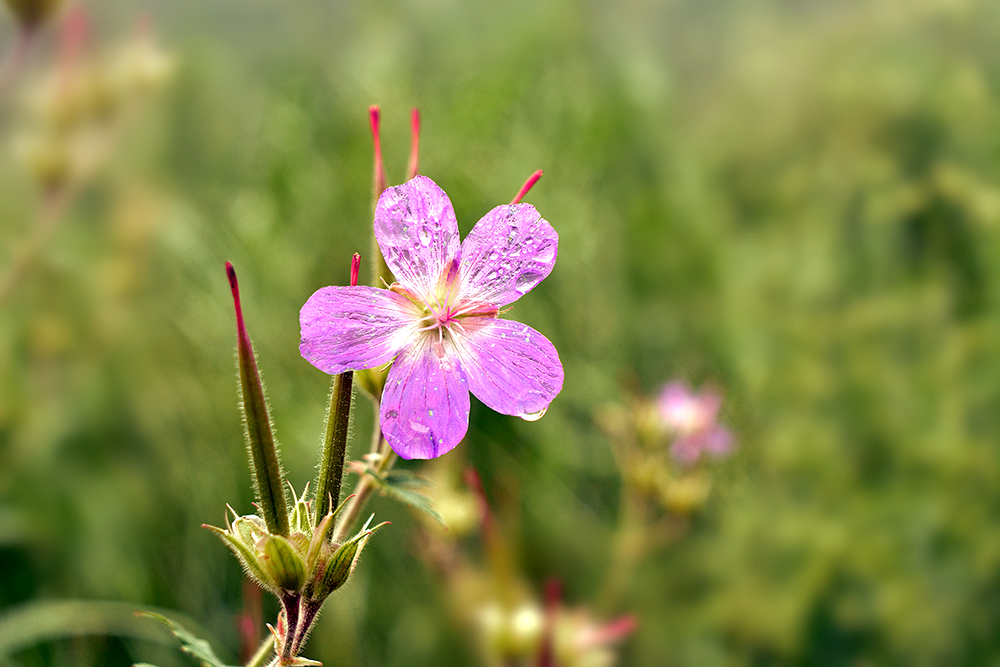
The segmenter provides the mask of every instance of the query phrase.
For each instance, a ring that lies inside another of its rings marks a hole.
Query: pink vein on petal
[[[447,341],[443,345],[434,339],[425,337],[422,342],[401,352],[390,369],[382,398],[380,413],[382,432],[389,444],[401,457],[425,459],[439,456],[455,447],[465,435],[468,425],[470,402],[468,386],[457,357]]]
[[[514,302],[548,276],[555,264],[558,248],[558,234],[530,203],[498,206],[486,214],[466,237],[461,247],[462,259],[463,297],[485,301],[501,306]]]
[[[563,368],[556,349],[548,339],[529,326],[510,320],[486,318],[468,318],[463,323],[467,333],[461,340],[460,355],[470,391],[486,405],[497,412],[529,419],[538,419],[561,389],[564,377]]]
[[[460,254],[459,232],[453,207],[445,192],[426,176],[417,176],[404,184],[386,189],[377,202],[374,223],[375,235],[388,267],[399,282],[428,299],[432,296],[442,273]]]
[[[350,287],[333,286],[320,289],[310,297],[300,311],[301,342],[300,351],[303,357],[319,369],[330,374],[376,367],[388,363],[416,335],[415,308],[405,297],[390,291],[364,286]]]

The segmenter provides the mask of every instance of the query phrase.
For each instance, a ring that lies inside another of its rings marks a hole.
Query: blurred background
[[[745,0],[279,3],[262,0],[82,0],[41,20],[21,58],[18,21],[2,7],[0,53],[8,57],[0,95],[0,338],[0,665],[193,665],[155,622],[131,617],[134,608],[159,608],[208,639],[228,665],[239,660],[241,614],[275,621],[274,600],[255,601],[234,558],[201,524],[222,525],[225,505],[250,513],[252,497],[237,403],[234,318],[223,262],[234,262],[290,480],[299,489],[313,477],[330,380],[298,354],[298,309],[319,286],[347,283],[351,253],[370,259],[372,155],[367,106],[380,103],[388,181],[405,179],[411,107],[422,113],[421,169],[451,196],[463,236],[486,211],[510,200],[535,168],[546,173],[527,198],[560,233],[560,257],[553,273],[509,314],[542,332],[558,347],[566,385],[544,418],[534,424],[492,413],[474,400],[469,434],[447,465],[478,470],[523,587],[540,600],[546,580],[560,581],[562,601],[602,622],[632,615],[638,627],[612,648],[622,665],[979,665],[1000,662],[1000,8],[994,0]],[[481,665],[449,580],[428,563],[424,524],[402,505],[380,497],[371,510],[393,524],[373,539],[352,581],[330,600],[306,654],[328,665]],[[614,444],[642,405],[672,379],[716,389],[736,448],[729,458],[700,463],[694,501],[645,506],[653,545],[625,569],[618,555],[627,490]],[[372,409],[358,398],[352,452],[367,447]],[[474,568],[489,560],[473,531],[459,547]]]

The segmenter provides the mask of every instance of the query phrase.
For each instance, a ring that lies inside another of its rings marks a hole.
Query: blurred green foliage
[[[546,172],[528,198],[560,233],[560,259],[551,277],[516,305],[516,316],[553,340],[565,365],[566,387],[542,421],[526,423],[474,406],[469,434],[459,453],[480,471],[529,582],[560,578],[568,604],[591,605],[607,572],[620,480],[594,415],[600,405],[652,392],[671,377],[712,382],[727,394],[722,417],[738,437],[738,454],[713,468],[713,495],[683,536],[638,566],[621,603],[601,614],[635,613],[641,625],[621,650],[624,665],[981,665],[1000,660],[1000,25],[1000,4],[990,0],[671,0],[667,2],[464,2],[276,3],[260,0],[180,0],[146,3],[84,1],[100,44],[128,31],[142,9],[179,62],[171,87],[143,109],[102,175],[82,191],[35,262],[0,309],[0,620],[51,600],[114,600],[175,610],[199,621],[225,661],[235,661],[242,572],[202,523],[220,523],[226,502],[247,513],[252,499],[237,408],[233,316],[223,262],[234,262],[289,476],[299,489],[313,474],[330,380],[298,356],[298,308],[317,287],[346,283],[351,253],[369,251],[372,157],[366,107],[380,103],[389,182],[402,180],[409,146],[408,109],[419,106],[424,120],[421,170],[449,192],[464,234],[491,207],[508,201],[535,168]],[[306,654],[329,665],[468,665],[475,655],[448,614],[438,580],[414,555],[410,517],[402,506],[379,500],[372,509],[394,523],[373,541],[351,584],[333,597]],[[39,635],[40,645],[0,638],[0,663],[13,665],[188,664],[172,646],[149,643],[148,634],[108,631],[113,637]],[[0,158],[0,269],[30,233],[38,193],[12,154]],[[372,410],[359,399],[353,447],[364,448]],[[29,79],[54,49],[51,34],[39,43],[21,79]],[[10,91],[0,110],[8,136],[19,119]]]

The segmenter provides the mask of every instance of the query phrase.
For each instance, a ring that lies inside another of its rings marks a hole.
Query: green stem
[[[342,543],[357,521],[376,486],[368,475],[362,475],[354,490],[354,496],[345,508],[331,536],[331,541],[336,544]],[[372,452],[380,455],[375,474],[381,474],[391,469],[399,457],[389,446],[381,434],[378,406],[376,402]]]
[[[316,509],[315,520],[318,525],[321,518],[334,509],[339,503],[346,452],[352,395],[353,379],[353,372],[349,371],[335,377],[332,389],[326,431],[316,489]]]
[[[273,652],[274,646],[274,636],[269,634],[254,654],[247,663],[245,667],[263,667]]]

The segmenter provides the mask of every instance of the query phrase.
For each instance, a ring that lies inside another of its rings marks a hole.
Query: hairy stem
[[[345,508],[332,535],[331,539],[335,544],[342,543],[360,517],[365,506],[376,486],[369,476],[362,475],[353,492],[354,496]],[[391,469],[398,457],[381,435],[381,431],[377,401],[376,400],[375,419],[372,443],[372,453],[379,455],[376,473],[381,474]]]
[[[353,384],[353,372],[349,371],[334,377],[326,431],[317,481],[315,517],[316,524],[324,516],[338,505],[341,491],[344,463],[345,463]]]

